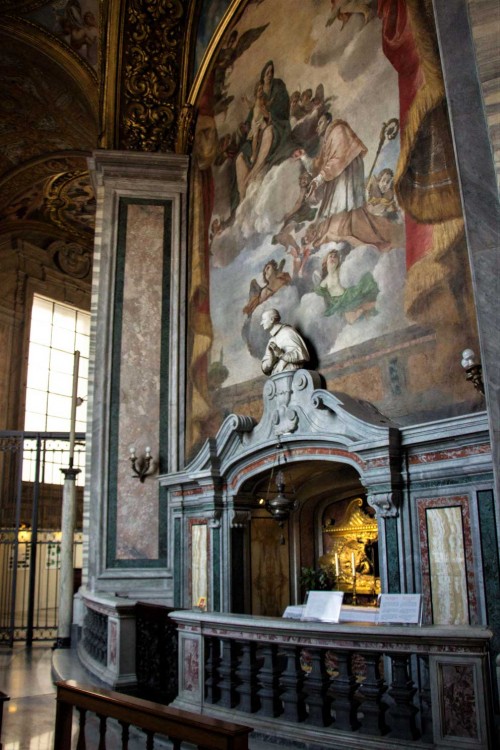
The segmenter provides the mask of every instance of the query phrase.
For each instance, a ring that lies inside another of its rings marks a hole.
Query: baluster
[[[86,709],[78,708],[79,718],[79,726],[78,739],[77,743],[76,750],[86,750],[85,730],[86,714]]]
[[[385,721],[384,715],[388,705],[382,701],[382,697],[387,688],[381,675],[380,666],[381,654],[371,653],[364,653],[363,656],[366,666],[366,676],[363,680],[358,692],[362,699],[361,707],[361,711],[363,715],[362,726],[362,731],[369,734],[382,735],[386,734],[389,729]]]
[[[325,653],[321,648],[307,648],[311,658],[311,670],[306,675],[304,682],[304,688],[305,698],[308,709],[307,723],[317,726],[328,726],[332,723],[331,708],[331,698],[328,693],[329,680],[324,659]]]
[[[98,715],[99,723],[99,741],[98,750],[106,750],[106,742],[105,737],[107,726],[107,717],[102,715]]]
[[[392,664],[392,682],[388,693],[395,702],[388,708],[388,716],[390,716],[390,737],[415,740],[420,736],[416,726],[415,716],[418,710],[413,703],[413,698],[416,692],[414,684],[409,675],[409,654],[399,654],[390,656]]]
[[[154,750],[154,740],[155,732],[147,729],[146,734],[146,750]]]
[[[122,750],[128,750],[128,744],[130,731],[129,730],[130,724],[122,721],[119,721],[122,730],[121,735],[122,746]]]
[[[221,638],[221,657],[218,671],[219,675],[219,680],[218,685],[220,692],[219,704],[224,707],[229,708],[234,708],[236,704],[235,685],[235,644],[231,639]]]
[[[220,664],[220,643],[218,639],[214,637],[206,637],[204,642],[205,644],[205,698],[207,702],[215,704],[220,700],[220,691],[217,684],[218,678],[218,671]]]
[[[293,722],[297,722],[304,721],[307,715],[303,691],[304,675],[300,662],[300,648],[292,645],[290,646],[283,645],[282,648],[285,658],[285,665],[279,679],[280,686],[282,690],[280,698],[283,704],[283,712],[280,717],[285,720]]]
[[[335,653],[337,664],[337,668],[338,674],[332,679],[329,693],[333,700],[335,728],[341,730],[354,730],[358,729],[360,725],[357,719],[357,712],[358,704],[354,697],[357,686],[356,680],[352,671],[352,653],[345,651],[340,651]]]
[[[237,667],[235,671],[238,684],[236,690],[239,697],[239,701],[238,706],[239,710],[253,713],[259,709],[259,700],[257,692],[258,685],[257,679],[256,647],[255,643],[247,641],[240,641]]]
[[[421,687],[419,692],[420,704],[420,714],[421,736],[422,740],[431,743],[433,742],[432,707],[429,673],[429,660],[427,655],[419,657],[420,675],[420,681]]]
[[[260,707],[257,712],[268,717],[275,717],[281,714],[283,710],[279,695],[280,691],[279,680],[277,645],[273,644],[265,644],[259,649],[262,656],[262,662],[258,674],[258,681],[259,687],[257,692],[260,700]]]

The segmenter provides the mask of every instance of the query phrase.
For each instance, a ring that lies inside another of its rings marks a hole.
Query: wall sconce
[[[278,523],[282,529],[285,522],[289,517],[290,513],[294,511],[298,506],[298,502],[295,494],[295,490],[292,483],[292,491],[285,495],[286,471],[286,454],[281,442],[278,438],[276,459],[271,471],[266,496],[266,498],[259,498],[259,506],[264,507]],[[276,495],[271,496],[271,486],[274,479],[278,491]],[[285,540],[282,533],[280,540],[280,544],[284,544]]]
[[[482,364],[476,360],[475,352],[471,349],[465,349],[462,353],[462,359],[461,364],[466,372],[466,379],[472,382],[474,386],[481,394],[485,393],[482,375]]]
[[[154,472],[156,468],[152,458],[150,446],[145,447],[145,455],[142,457],[136,457],[135,448],[134,446],[130,448],[130,460],[133,472],[132,478],[138,478],[142,484],[145,480],[146,476],[151,476]]]

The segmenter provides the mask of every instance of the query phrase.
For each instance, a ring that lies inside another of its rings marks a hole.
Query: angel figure
[[[235,62],[261,35],[270,23],[250,29],[239,36],[238,32],[235,28],[230,32],[226,46],[221,48],[217,56],[214,72],[214,106],[215,114],[226,112],[229,105],[233,100],[234,96],[227,96],[227,82],[228,76],[232,70]]]
[[[290,274],[283,270],[286,259],[282,259],[279,264],[273,258],[265,264],[263,271],[263,276],[264,286],[260,286],[256,279],[251,280],[249,294],[249,300],[243,309],[244,313],[250,316],[257,307],[271,297],[282,287],[291,284],[292,280]]]

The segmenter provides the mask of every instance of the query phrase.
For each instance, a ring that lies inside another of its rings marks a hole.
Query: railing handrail
[[[188,742],[212,750],[248,750],[248,735],[254,730],[250,727],[163,705],[102,688],[85,686],[73,680],[56,682],[57,696],[56,727],[54,745],[54,750],[66,750],[70,747],[72,726],[72,712],[74,707],[92,712],[139,728],[145,731],[166,736],[173,740]]]
[[[284,618],[186,610],[171,611],[169,616],[181,626],[185,624],[196,628],[205,636],[210,635],[238,639],[243,637],[250,641],[277,643],[294,643],[305,646],[310,645],[326,646],[334,640],[336,650],[356,650],[360,652],[378,650],[388,653],[399,653],[406,645],[415,653],[438,652],[442,649],[447,650],[452,645],[465,645],[471,653],[487,653],[493,633],[486,625],[393,625],[351,622],[331,623],[293,620]]]
[[[248,717],[255,729],[273,733],[284,741],[298,739],[324,747],[362,747],[368,749],[421,747],[448,748],[460,745],[464,737],[473,737],[476,750],[488,750],[492,726],[489,643],[493,632],[484,626],[400,625],[342,622],[337,624],[225,613],[207,613],[183,610],[168,615],[178,624],[179,654],[188,648],[194,659],[186,666],[180,661],[179,690],[174,704],[185,710],[232,719],[235,712]],[[455,692],[470,695],[471,714],[465,712],[461,702],[449,699]],[[197,670],[198,681],[191,679]]]
[[[35,439],[39,437],[42,439],[51,439],[70,440],[70,431],[33,431],[11,430],[0,430],[0,438],[12,438]],[[86,440],[86,432],[75,432],[75,440]]]

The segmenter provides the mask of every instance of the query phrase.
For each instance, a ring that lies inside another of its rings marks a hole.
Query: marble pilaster
[[[172,154],[149,154],[97,151],[89,162],[97,197],[96,240],[93,283],[90,412],[94,416],[88,438],[90,445],[87,473],[90,479],[85,501],[86,548],[88,577],[86,584],[91,591],[117,591],[131,595],[155,593],[168,600],[172,578],[166,566],[167,535],[165,510],[156,476],[159,470],[178,470],[182,457],[182,398],[177,397],[183,388],[182,370],[184,337],[185,220],[188,158]],[[143,481],[133,474],[130,458],[132,447],[140,461],[150,449],[153,458],[148,476]],[[94,529],[94,537],[89,540],[89,529]]]
[[[475,300],[484,379],[490,426],[497,501],[497,523],[500,527],[498,504],[500,500],[500,388],[500,260],[499,249],[500,207],[497,183],[483,99],[475,61],[475,51],[468,17],[466,0],[449,0],[445,3],[435,0],[434,7],[448,107],[454,142]]]

